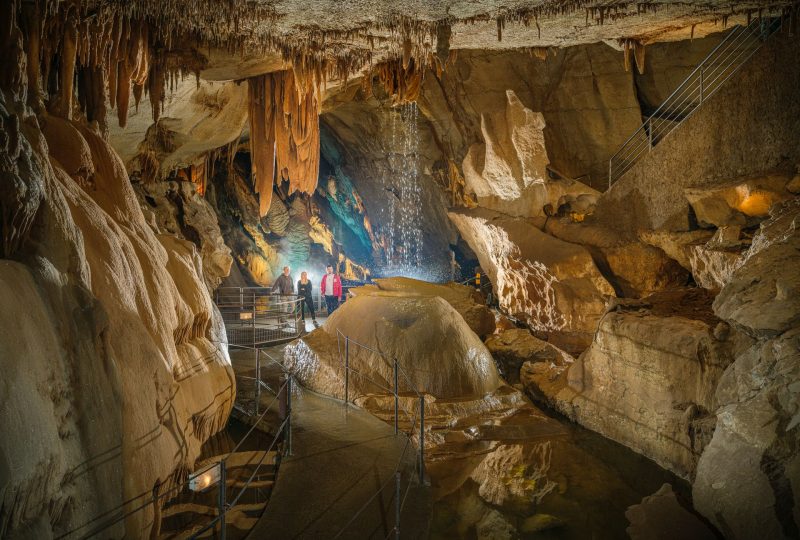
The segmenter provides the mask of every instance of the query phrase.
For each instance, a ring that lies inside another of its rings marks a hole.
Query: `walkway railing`
[[[425,396],[418,391],[408,375],[396,358],[389,358],[381,352],[357,341],[337,330],[337,342],[340,359],[343,363],[344,373],[344,404],[351,402],[350,383],[350,376],[360,377],[371,385],[393,397],[393,419],[395,436],[400,433],[400,413],[402,412],[409,421],[409,430],[403,450],[398,460],[393,473],[367,500],[361,508],[352,516],[350,520],[333,538],[339,538],[356,519],[393,481],[394,485],[395,524],[387,538],[394,532],[396,538],[400,537],[400,519],[412,483],[411,478],[407,479],[405,494],[401,499],[402,483],[402,466],[407,457],[414,433],[418,431],[419,440],[414,473],[420,486],[425,484],[424,459],[425,431]],[[393,383],[391,388],[355,368],[351,364],[351,357],[355,354],[350,349],[358,349],[377,355],[392,371]],[[418,402],[418,408],[414,413],[410,412],[401,399],[400,380],[401,375],[407,390],[404,394],[411,394],[411,398]]]
[[[228,340],[231,345],[244,345],[252,347],[289,340],[299,337],[304,329],[301,319],[301,307],[302,297],[295,295],[273,295],[270,288],[260,287],[220,287],[215,294],[215,302],[223,318]]]
[[[609,188],[630,169],[659,142],[688,118],[743,66],[771,35],[781,28],[782,18],[759,18],[751,19],[747,25],[736,25],[661,105],[630,137],[609,160]]]
[[[256,388],[265,388],[272,391],[261,378],[261,367],[270,362],[274,362],[285,376],[285,381],[274,393],[274,397],[266,407],[261,408],[256,404],[256,413],[260,412],[250,428],[231,451],[221,458],[214,461],[189,474],[187,478],[162,492],[158,489],[142,493],[113,508],[102,513],[72,530],[57,537],[57,539],[86,539],[107,535],[110,528],[148,509],[154,509],[154,521],[151,527],[150,537],[158,537],[161,527],[160,513],[196,492],[207,493],[216,485],[216,516],[206,524],[198,525],[189,534],[189,538],[195,538],[212,529],[216,531],[217,537],[224,540],[226,536],[226,517],[236,506],[257,477],[268,456],[272,456],[274,460],[272,464],[277,470],[279,455],[273,451],[282,439],[282,451],[284,455],[291,455],[291,427],[293,374],[281,363],[255,348],[257,357]],[[275,404],[279,405],[281,422],[266,450],[260,450],[253,455],[261,457],[257,463],[237,463],[237,467],[242,466],[255,467],[248,478],[237,486],[236,479],[229,478],[230,468],[228,464],[236,455],[258,426],[274,408]],[[229,344],[216,342],[217,348],[212,356],[221,354],[219,347]],[[231,492],[227,491],[229,483],[239,488]],[[237,345],[237,347],[249,349],[250,347]]]

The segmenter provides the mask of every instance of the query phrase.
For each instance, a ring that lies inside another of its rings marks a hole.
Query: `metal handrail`
[[[723,39],[664,101],[620,147],[609,160],[608,188],[632,168],[641,157],[687,119],[749,60],[768,38],[780,28],[782,21],[781,17],[771,18],[753,18],[747,25],[736,25]]]
[[[256,348],[258,358],[263,353],[273,362],[280,366],[287,378],[272,400],[248,431],[239,441],[233,449],[220,459],[208,464],[196,471],[193,471],[188,479],[167,489],[157,496],[153,496],[152,491],[144,492],[113,508],[105,511],[74,529],[57,537],[58,540],[69,537],[105,516],[119,511],[136,500],[147,497],[145,501],[137,507],[119,516],[116,516],[92,529],[79,539],[87,539],[95,536],[135,514],[165,500],[169,500],[188,487],[193,479],[218,467],[220,468],[220,478],[218,482],[220,492],[218,510],[218,515],[208,524],[189,537],[194,538],[218,523],[222,523],[220,537],[225,539],[225,528],[224,523],[225,515],[236,503],[252,482],[266,457],[272,450],[280,437],[284,435],[284,451],[291,455],[291,391],[294,374],[283,364],[266,353]],[[278,427],[275,435],[249,479],[245,482],[232,502],[228,503],[225,494],[225,473],[227,460],[238,451],[241,446],[249,437],[278,400],[284,391],[287,400],[286,417]],[[212,356],[220,354],[219,345],[227,345],[226,342],[207,340],[217,346],[214,352],[199,359],[203,362]],[[257,379],[260,384],[260,361],[257,360]],[[234,347],[250,348],[242,345],[234,345]]]

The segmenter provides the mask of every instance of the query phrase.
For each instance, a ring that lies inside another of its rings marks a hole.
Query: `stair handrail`
[[[609,188],[633,166],[644,152],[644,148],[652,149],[661,139],[680,125],[742,67],[770,36],[782,26],[782,17],[755,17],[745,25],[736,25],[726,35],[703,59],[682,82],[619,148],[609,160]],[[677,105],[678,109],[677,121],[665,127],[663,113],[668,112],[675,116],[673,108]],[[691,98],[696,94],[699,100],[696,104]],[[705,76],[708,72],[713,76],[709,81]],[[756,45],[750,51],[744,46]],[[620,163],[615,169],[615,161]],[[660,119],[660,124],[653,126]],[[620,155],[626,159],[620,160]]]

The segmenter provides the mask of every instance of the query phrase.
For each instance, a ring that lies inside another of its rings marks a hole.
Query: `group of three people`
[[[327,265],[326,274],[321,278],[320,289],[321,294],[325,299],[328,316],[338,307],[342,292],[341,281],[339,275],[333,272],[333,265]],[[312,291],[313,287],[306,271],[303,271],[297,283],[297,295],[302,297],[301,308],[301,315],[304,322],[307,308],[316,326],[316,319]],[[293,279],[290,273],[290,267],[284,266],[282,274],[278,277],[273,285],[271,292],[283,295],[291,295],[295,294]]]

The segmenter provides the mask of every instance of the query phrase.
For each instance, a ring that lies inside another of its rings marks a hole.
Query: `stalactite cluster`
[[[645,68],[645,44],[638,40],[632,39],[623,39],[619,41],[623,48],[624,62],[625,71],[630,71],[631,66],[630,59],[631,51],[633,54],[637,69],[640,74],[644,74]]]
[[[297,191],[312,193],[316,187],[319,173],[319,148],[320,142],[319,119],[319,96],[312,77],[304,77],[288,70],[249,79],[250,146],[254,187],[259,196],[259,211],[261,216],[266,215],[270,208],[273,186],[276,181],[289,181],[289,193]]]
[[[418,100],[424,73],[424,69],[419,68],[415,58],[405,58],[381,63],[376,69],[379,80],[388,94],[392,97],[393,105],[397,105]]]

